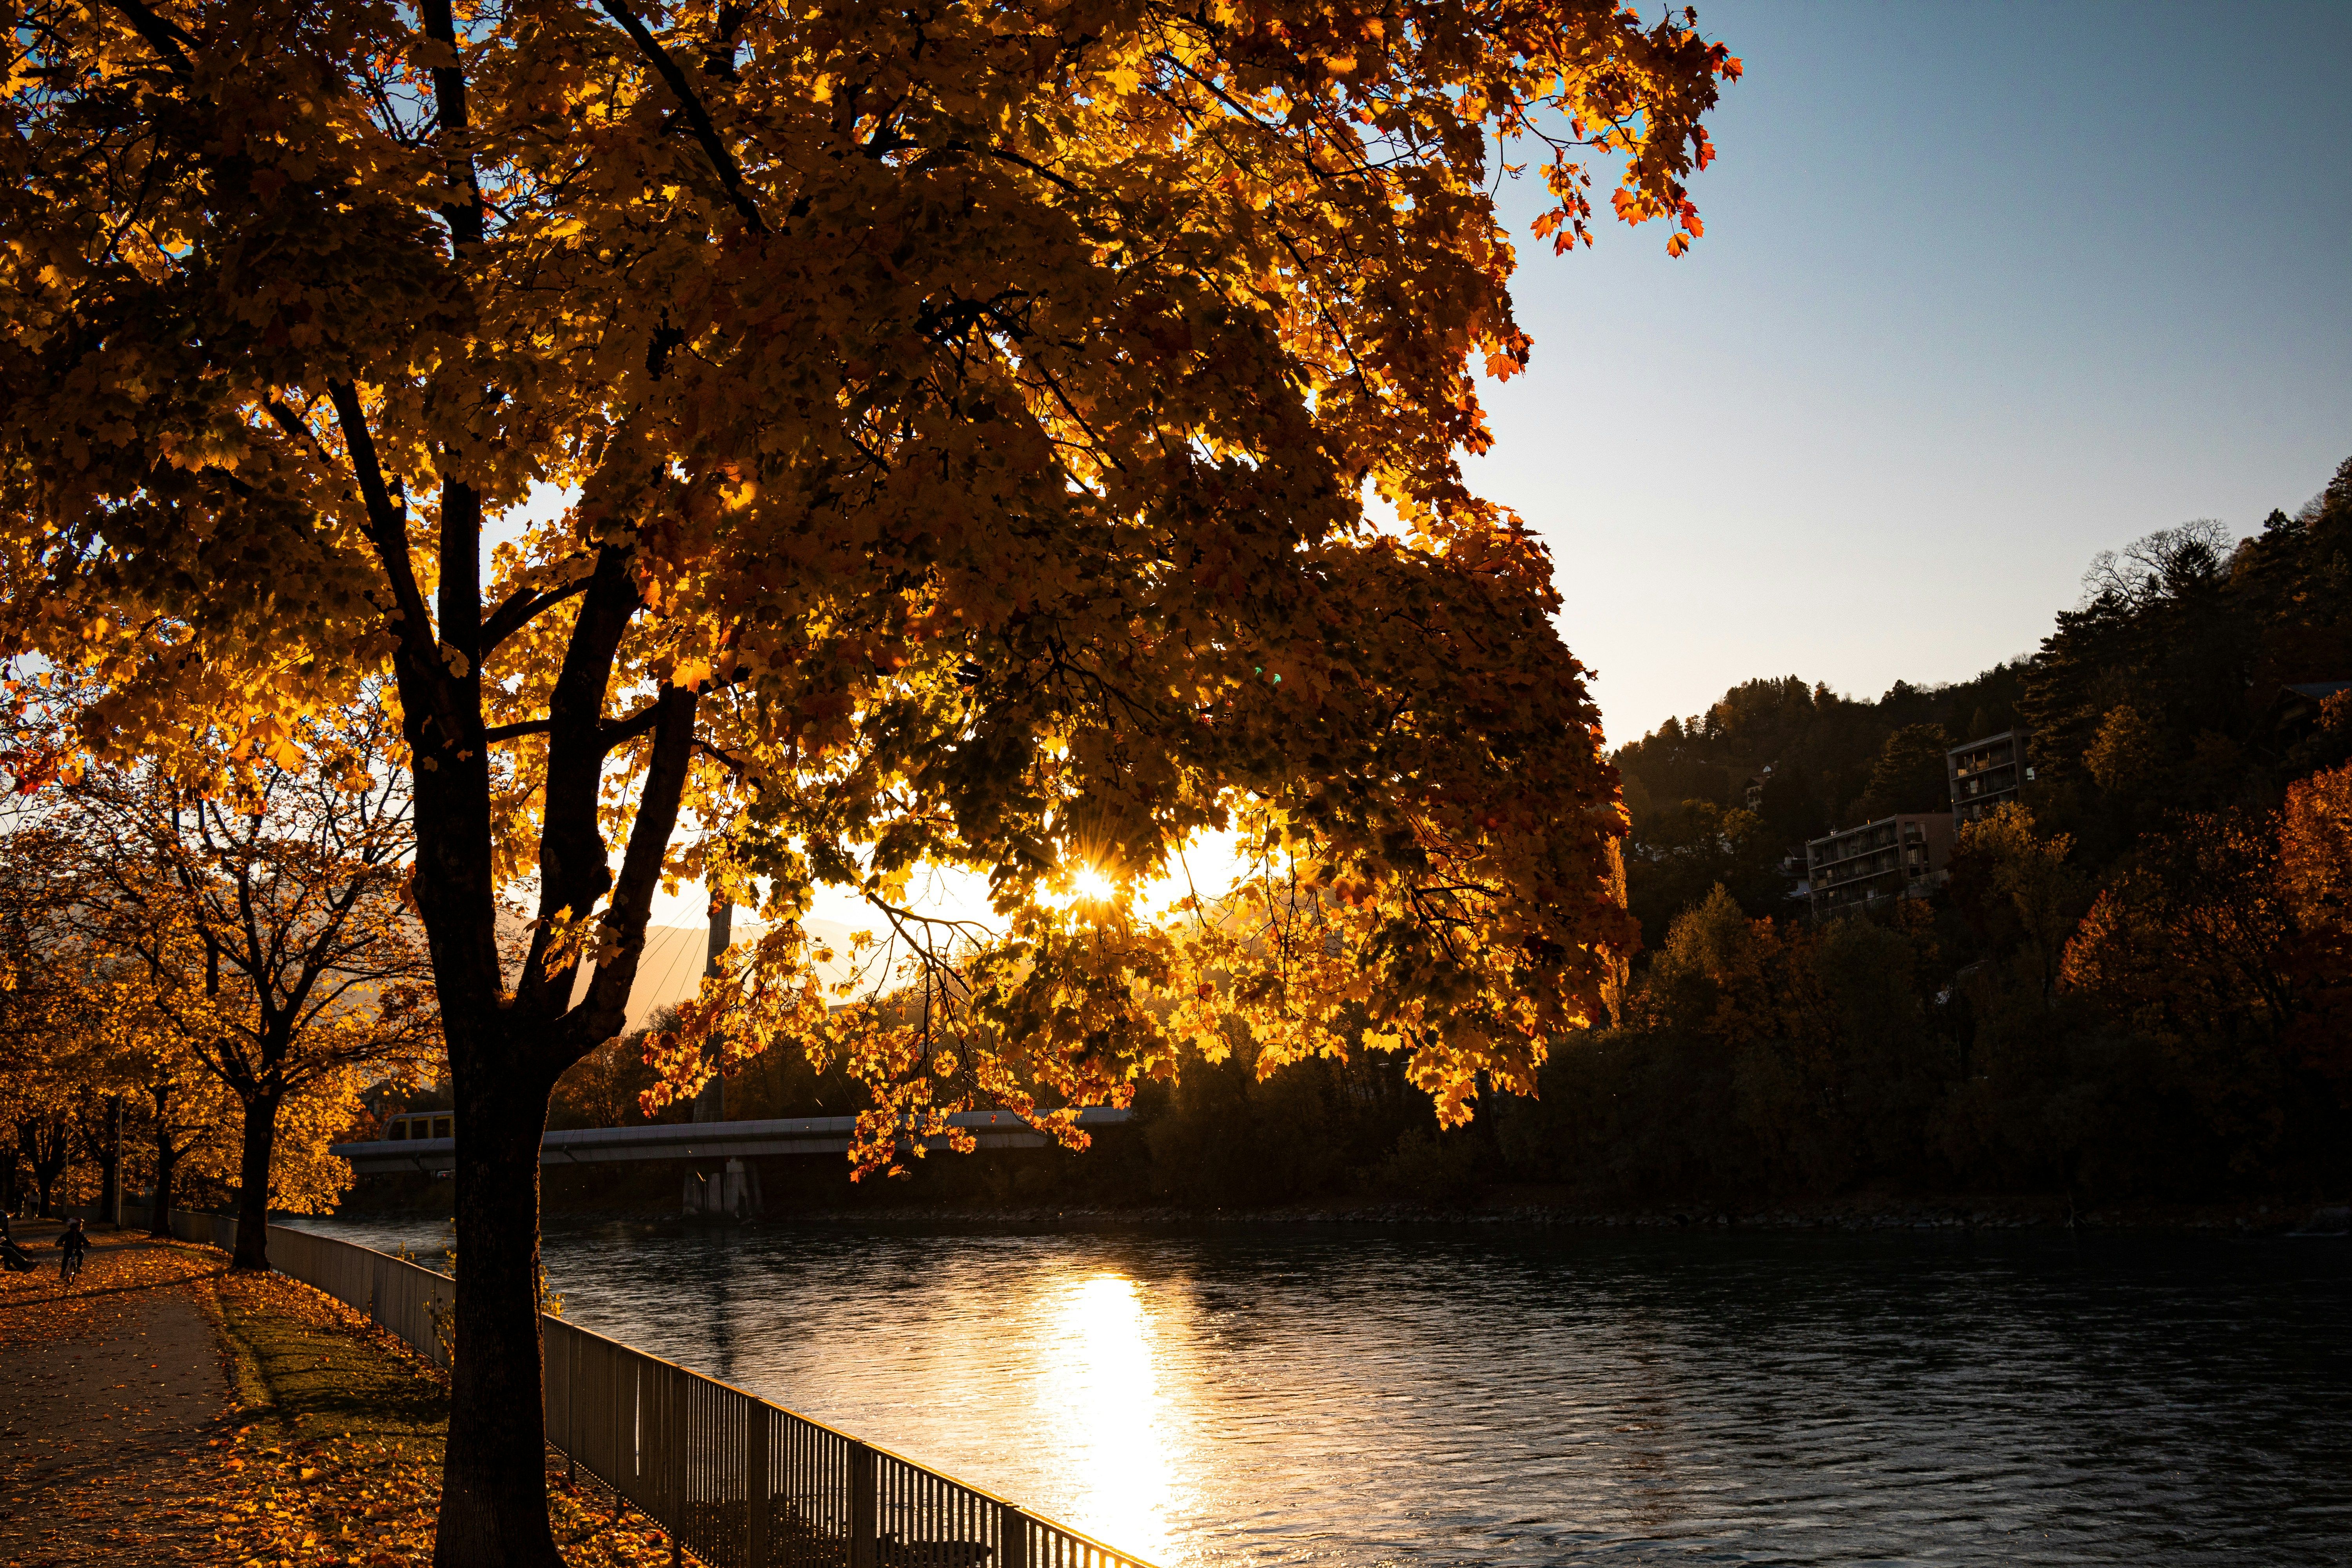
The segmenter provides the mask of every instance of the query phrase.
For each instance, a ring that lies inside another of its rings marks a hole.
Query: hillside
[[[2258,533],[2240,541],[2210,521],[2160,530],[2091,563],[2078,604],[2062,611],[2040,648],[1959,682],[1919,687],[1899,680],[1877,700],[1849,698],[1794,675],[1743,681],[1701,714],[1672,719],[1614,753],[1633,831],[1628,855],[1629,897],[1652,948],[1663,942],[1668,922],[1720,883],[1750,916],[1790,912],[1781,862],[1811,837],[1889,814],[1947,809],[1945,749],[2017,726],[2032,731],[2028,757],[2040,781],[2027,798],[2044,827],[2069,834],[2084,869],[2104,871],[2174,813],[2274,805],[2289,782],[2339,761],[2336,741],[2302,737],[2284,722],[2286,687],[2352,679],[2352,461],[2294,516],[2274,510]]]

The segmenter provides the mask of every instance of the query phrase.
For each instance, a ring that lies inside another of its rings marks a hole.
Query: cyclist
[[[55,1245],[61,1249],[59,1279],[63,1283],[70,1283],[80,1270],[89,1247],[89,1242],[81,1219],[76,1218],[69,1221]]]

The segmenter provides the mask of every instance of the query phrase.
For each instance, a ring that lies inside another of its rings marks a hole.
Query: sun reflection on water
[[[1167,1396],[1157,1377],[1151,1323],[1138,1282],[1115,1273],[1097,1273],[1075,1279],[1064,1287],[1053,1310],[1055,1341],[1063,1349],[1058,1373],[1043,1385],[1048,1418],[1068,1443],[1077,1488],[1077,1502],[1067,1522],[1119,1548],[1164,1564],[1171,1557],[1167,1526],[1174,1476],[1168,1448]]]

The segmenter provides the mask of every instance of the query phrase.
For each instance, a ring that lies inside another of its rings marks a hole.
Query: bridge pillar
[[[762,1197],[757,1169],[740,1158],[730,1158],[719,1168],[689,1166],[682,1173],[682,1213],[701,1217],[746,1219],[762,1213]]]
[[[713,1179],[720,1184],[719,1212],[739,1219],[752,1217],[760,1213],[761,1205],[757,1172],[740,1158],[730,1158],[726,1163],[722,1177]]]
[[[724,1173],[707,1171],[689,1165],[683,1173],[682,1210],[687,1215],[706,1216],[724,1213],[723,1202]]]

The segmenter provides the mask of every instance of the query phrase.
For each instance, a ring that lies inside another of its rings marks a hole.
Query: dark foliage
[[[1922,689],[1899,681],[1876,701],[1851,700],[1796,677],[1743,682],[1702,714],[1674,720],[1615,752],[1633,830],[1627,852],[1629,901],[1650,947],[1663,942],[1669,921],[1720,882],[1751,915],[1788,913],[1795,879],[1793,862],[1807,839],[1893,812],[1944,809],[1948,804],[1943,749],[2016,724],[2029,662],[2020,658],[1954,685]]]

